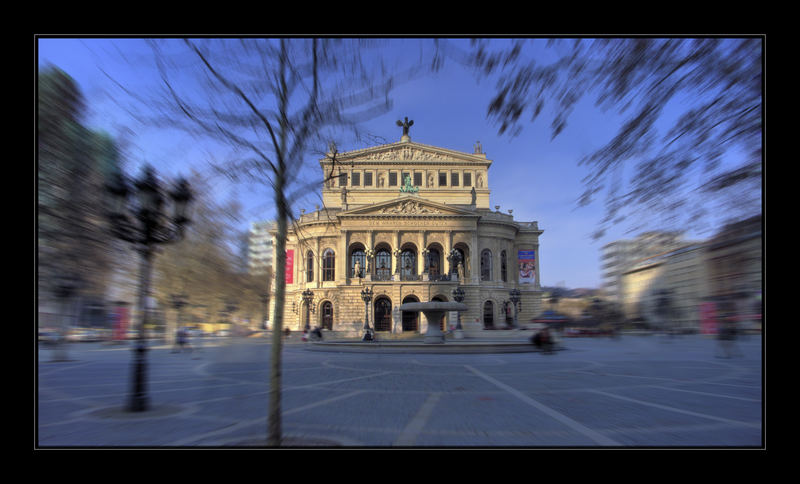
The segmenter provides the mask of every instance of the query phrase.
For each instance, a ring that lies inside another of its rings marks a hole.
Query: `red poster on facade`
[[[294,250],[287,250],[286,253],[285,279],[286,284],[293,284],[293,270],[294,254]]]
[[[715,334],[717,330],[716,311],[716,305],[711,302],[705,302],[700,304],[700,320],[701,334]]]
[[[126,339],[126,335],[128,326],[128,309],[125,307],[117,307],[114,316],[113,339],[118,341]]]

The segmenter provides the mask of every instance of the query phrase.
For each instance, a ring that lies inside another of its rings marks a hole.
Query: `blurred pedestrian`
[[[541,349],[544,354],[552,354],[553,340],[552,336],[550,333],[549,329],[546,325],[545,327],[538,331],[531,339],[532,343],[540,349]]]
[[[736,346],[735,341],[737,337],[737,330],[735,318],[733,315],[729,314],[722,319],[718,332],[718,338],[722,355],[717,357],[728,358],[735,356],[742,356],[741,352],[739,352]]]
[[[178,352],[182,352],[186,347],[190,353],[192,350],[188,340],[188,335],[187,331],[185,327],[181,327],[177,329],[176,340],[176,345],[173,349],[172,353]]]

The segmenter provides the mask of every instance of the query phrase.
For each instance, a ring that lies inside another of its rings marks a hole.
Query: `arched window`
[[[492,272],[491,263],[491,253],[488,249],[484,249],[481,254],[481,281],[488,281],[492,280],[491,276]]]
[[[335,252],[331,249],[326,249],[323,253],[323,270],[322,281],[335,281]]]
[[[428,254],[428,272],[432,278],[437,277],[441,275],[441,255],[438,249],[431,247]]]
[[[504,249],[501,253],[501,279],[503,282],[507,282],[507,263],[506,252]]]
[[[391,278],[392,259],[391,254],[387,248],[381,248],[377,250],[375,257],[376,277],[377,280],[390,280]]]
[[[400,263],[401,273],[402,278],[406,279],[411,278],[416,275],[416,253],[412,248],[402,250]]]
[[[307,253],[306,262],[306,282],[314,282],[314,257],[313,252],[309,250]]]

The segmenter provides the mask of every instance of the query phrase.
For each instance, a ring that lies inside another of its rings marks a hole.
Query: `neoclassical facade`
[[[284,326],[297,331],[309,326],[337,332],[361,332],[367,316],[370,327],[379,334],[426,332],[428,323],[422,314],[401,312],[398,307],[406,302],[454,301],[453,290],[460,286],[468,311],[461,313],[462,326],[468,330],[505,328],[512,324],[515,313],[510,291],[519,290],[516,321],[527,322],[540,312],[539,237],[542,233],[536,222],[516,222],[511,214],[490,208],[489,169],[492,163],[477,143],[473,154],[412,142],[405,129],[401,141],[343,153],[331,153],[319,163],[327,181],[322,188],[323,208],[302,215],[290,225],[287,239],[286,292]],[[445,329],[456,325],[455,313],[438,322]],[[373,294],[366,305],[361,292],[368,287]],[[305,305],[309,294],[314,294],[309,306]]]

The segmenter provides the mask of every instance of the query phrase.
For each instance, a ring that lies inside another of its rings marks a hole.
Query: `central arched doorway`
[[[375,331],[391,331],[392,323],[392,313],[391,315],[392,306],[391,301],[386,297],[380,297],[375,300],[374,307]]]
[[[402,311],[402,328],[403,332],[414,332],[419,330],[419,312]],[[403,304],[410,303],[419,302],[419,300],[416,296],[410,295],[405,297],[402,301]]]

